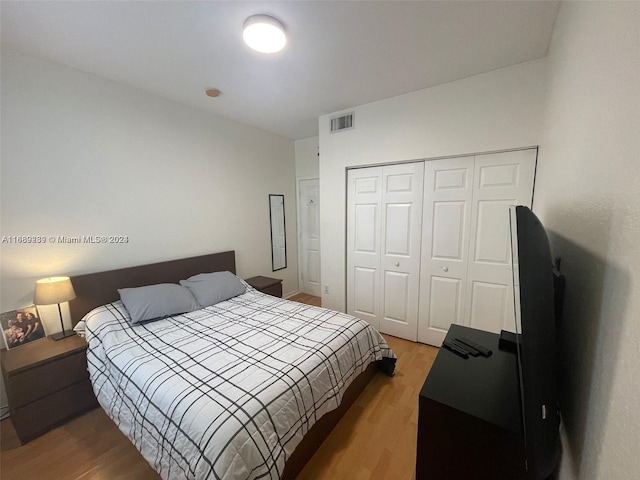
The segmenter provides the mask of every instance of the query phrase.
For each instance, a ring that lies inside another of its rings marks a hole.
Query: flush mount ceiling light
[[[244,23],[243,39],[250,48],[262,53],[274,53],[283,49],[286,44],[286,36],[282,24],[275,18],[265,15],[255,15],[248,18]]]

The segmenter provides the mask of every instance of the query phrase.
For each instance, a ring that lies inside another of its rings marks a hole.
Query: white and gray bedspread
[[[133,326],[129,324],[127,311],[119,301],[96,309],[86,316],[85,336],[88,342],[88,366],[94,390],[101,406],[164,479],[227,479],[280,478],[286,461],[309,429],[320,417],[338,406],[347,387],[373,361],[395,359],[395,355],[378,332],[363,321],[343,313],[284,300],[263,294],[249,287],[244,294],[201,310]]]

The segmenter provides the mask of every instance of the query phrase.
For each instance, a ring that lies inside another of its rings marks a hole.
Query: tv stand
[[[419,408],[416,480],[461,479],[475,480],[528,479],[525,467],[524,442],[518,374],[517,357],[515,353],[498,349],[499,335],[458,325],[452,325],[445,339],[451,340],[457,337],[465,337],[492,350],[493,354],[488,357],[478,356],[465,359],[444,348],[440,349],[419,396]]]

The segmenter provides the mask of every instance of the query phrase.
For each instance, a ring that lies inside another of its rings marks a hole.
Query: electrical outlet
[[[329,286],[330,285],[326,284],[324,286],[324,292],[325,294],[329,294]]]

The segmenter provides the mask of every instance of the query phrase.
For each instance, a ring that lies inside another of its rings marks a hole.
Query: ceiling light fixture
[[[283,25],[276,19],[266,15],[255,15],[248,18],[244,23],[243,39],[250,48],[262,53],[274,53],[283,49],[287,41]]]

